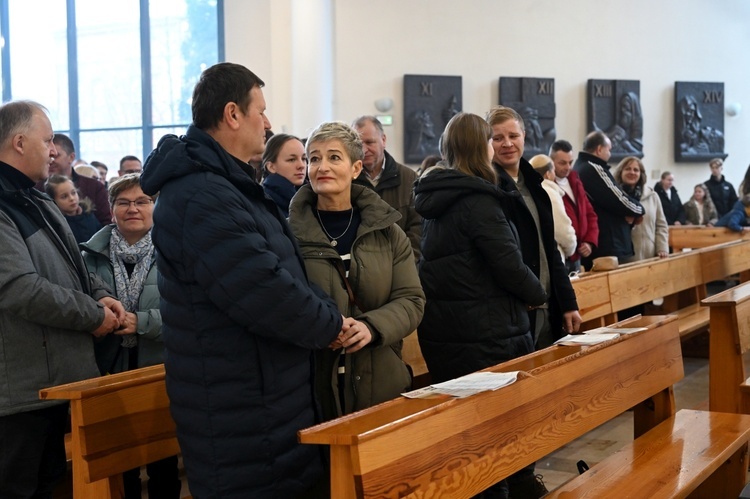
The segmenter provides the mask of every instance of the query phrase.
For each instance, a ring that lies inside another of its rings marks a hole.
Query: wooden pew
[[[71,409],[71,452],[73,471],[73,494],[76,499],[104,499],[125,497],[121,473],[128,470],[180,453],[175,433],[175,426],[169,412],[169,405],[164,382],[164,365],[159,365],[40,390],[40,399],[69,400]]]
[[[725,243],[685,253],[673,254],[665,259],[654,258],[622,266],[616,270],[595,273],[588,272],[571,281],[577,298],[585,329],[596,327],[613,321],[616,313],[634,306],[644,304],[646,314],[653,315],[673,314],[678,316],[680,333],[683,338],[706,329],[710,323],[708,310],[700,306],[700,300],[706,297],[706,284],[714,281],[723,280],[735,274],[740,274],[740,280],[745,282],[750,276],[750,239]],[[663,299],[662,304],[657,306],[650,303],[656,299]]]
[[[743,354],[750,349],[750,283],[745,283],[703,300],[701,304],[710,309],[711,330],[709,354],[709,407],[711,411],[717,411],[750,414],[750,389],[743,361]]]
[[[413,378],[412,383],[413,388],[420,388],[430,384],[430,377],[426,363],[422,355],[418,340],[418,332],[416,330],[404,339],[402,351],[402,357],[404,361],[411,369]]]
[[[738,497],[746,480],[748,462],[747,443],[750,438],[750,416],[745,415],[687,410],[681,410],[677,414],[584,473],[551,492],[544,498],[553,499],[595,498],[599,499],[644,498],[704,498],[709,499]]]
[[[606,272],[596,273],[589,272],[571,280],[576,296],[579,308],[579,312],[585,325],[585,329],[589,329],[602,326],[616,322],[616,314],[612,308],[608,276]]]
[[[598,273],[588,272],[571,281],[579,304],[584,330],[600,326],[614,321],[618,312],[640,305],[646,305],[646,313],[650,315],[676,314],[679,321],[678,326],[681,336],[685,337],[708,326],[709,314],[700,307],[700,300],[706,296],[705,282],[701,268],[701,257],[699,251],[680,254],[676,254],[664,259],[654,258],[634,263],[623,265],[617,269]],[[662,300],[662,304],[657,306],[650,304],[657,299]]]
[[[722,280],[739,273],[741,283],[750,280],[750,240],[742,240],[725,243],[700,250],[701,260],[701,267],[704,283]]]
[[[676,317],[638,317],[621,324],[629,326],[648,326],[648,330],[590,347],[554,346],[488,369],[495,372],[522,371],[517,382],[499,390],[461,399],[443,397],[417,400],[402,398],[299,432],[300,441],[309,444],[324,444],[331,446],[331,474],[332,498],[368,497],[470,497],[634,406],[635,435],[640,436],[656,426],[662,435],[677,423],[696,433],[705,430],[683,417],[674,420],[673,384],[684,376]],[[735,440],[744,446],[750,436],[750,416],[717,417],[725,426],[742,428]],[[688,488],[715,472],[718,459],[691,470],[698,474],[694,483],[684,485]],[[736,474],[723,480],[739,493],[744,483]],[[735,471],[747,462],[726,464],[720,468]],[[675,461],[660,464],[680,468],[684,463],[674,456]],[[730,444],[711,440],[714,445]]]
[[[750,234],[734,232],[725,227],[689,226],[669,226],[669,245],[675,253],[680,252],[686,248],[702,248],[728,242],[746,239],[750,238]]]

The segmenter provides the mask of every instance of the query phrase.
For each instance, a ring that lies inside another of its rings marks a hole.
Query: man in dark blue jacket
[[[320,449],[297,443],[297,431],[315,423],[311,359],[313,350],[327,347],[340,333],[343,318],[332,301],[309,285],[294,237],[273,201],[266,197],[261,186],[253,179],[248,160],[264,151],[265,133],[271,126],[265,114],[262,80],[242,66],[223,62],[203,71],[192,97],[193,122],[183,137],[164,136],[146,162],[140,185],[149,196],[161,192],[154,211],[153,241],[157,249],[167,387],[191,494],[200,498],[298,497],[324,478]]]

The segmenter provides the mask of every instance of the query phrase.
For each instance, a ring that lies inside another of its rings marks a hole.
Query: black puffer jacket
[[[296,431],[314,424],[311,350],[327,347],[341,329],[342,319],[333,302],[310,289],[295,240],[274,202],[264,196],[263,190],[211,136],[191,126],[184,137],[165,136],[146,162],[140,185],[149,196],[161,191],[154,212],[153,241],[157,249],[167,388],[191,492],[202,498],[295,497],[322,475],[322,464],[317,447],[298,444]]]
[[[654,190],[658,195],[660,199],[665,217],[668,225],[674,225],[676,221],[682,224],[687,224],[686,213],[675,186],[670,188],[670,196],[668,197],[660,181],[657,181],[654,186]]]
[[[547,298],[535,274],[523,263],[515,230],[506,219],[501,203],[505,195],[489,182],[453,170],[436,167],[425,173],[415,185],[415,207],[423,218],[422,255],[419,265],[419,274],[427,300],[424,318],[418,329],[420,346],[434,381],[445,381],[532,352],[534,348],[529,328],[527,305],[541,305]]]

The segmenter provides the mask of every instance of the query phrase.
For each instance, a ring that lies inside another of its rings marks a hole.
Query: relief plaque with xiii
[[[616,163],[628,156],[643,157],[643,118],[640,101],[640,80],[607,80],[589,79],[587,89],[587,131],[602,131],[607,135],[612,143],[610,163]]]

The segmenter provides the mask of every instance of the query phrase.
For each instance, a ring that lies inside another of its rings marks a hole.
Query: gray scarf
[[[138,302],[154,257],[154,246],[151,239],[151,229],[146,235],[133,245],[129,245],[117,228],[115,226],[111,232],[110,243],[110,257],[114,272],[116,294],[127,312],[136,312],[138,308]],[[137,334],[123,335],[122,347],[131,348],[137,345]],[[136,265],[129,277],[125,264]]]

